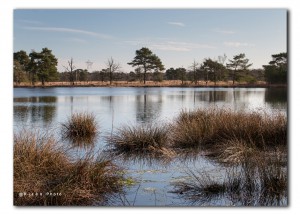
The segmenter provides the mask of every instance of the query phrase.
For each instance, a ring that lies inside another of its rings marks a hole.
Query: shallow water
[[[14,130],[17,131],[23,128],[34,129],[53,132],[59,137],[60,133],[60,123],[65,122],[72,113],[85,111],[94,113],[100,128],[100,135],[95,145],[96,150],[105,148],[105,142],[103,137],[124,124],[134,125],[148,122],[163,123],[171,122],[183,110],[192,110],[198,108],[225,107],[233,110],[246,111],[255,110],[265,112],[279,111],[285,113],[287,109],[287,92],[285,88],[202,88],[81,88],[14,88]],[[209,171],[217,177],[221,174],[220,167],[203,157],[186,162],[174,161],[170,164],[164,165],[157,161],[150,163],[146,161],[119,161],[127,170],[128,176],[136,179],[138,183],[128,188],[126,196],[119,196],[109,204],[114,205],[159,206],[189,205],[189,204],[172,191],[172,182],[179,180],[185,180],[186,169],[195,169]],[[229,205],[225,198],[209,203],[213,205]],[[82,154],[86,150],[74,148],[74,153]]]

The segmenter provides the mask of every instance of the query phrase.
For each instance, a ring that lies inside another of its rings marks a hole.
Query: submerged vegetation
[[[227,168],[221,178],[216,179],[216,175],[209,174],[205,171],[192,171],[186,172],[189,178],[188,180],[174,183],[175,193],[177,193],[192,205],[212,205],[217,201],[221,199],[225,201],[225,205],[242,206],[276,206],[287,205],[288,197],[287,189],[288,185],[287,171],[287,167],[282,165],[282,157],[287,156],[280,152],[277,151],[273,160],[271,157],[257,154],[253,159],[248,159],[248,157],[244,157],[238,165]]]
[[[43,135],[37,134],[27,131],[23,131],[14,135],[14,205],[103,205],[109,196],[117,192],[121,192],[123,188],[122,184],[123,178],[122,169],[104,157],[89,153],[82,158],[78,159],[74,159],[68,154],[68,150],[64,147],[58,144],[54,138],[48,135]]]

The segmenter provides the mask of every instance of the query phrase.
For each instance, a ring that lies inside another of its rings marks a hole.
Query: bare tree
[[[218,56],[218,62],[222,64],[223,66],[224,64],[227,59],[227,54],[226,56],[225,52],[223,56]]]
[[[197,78],[198,80],[197,75],[197,73],[196,75],[198,68],[197,68],[199,65],[199,63],[194,60],[193,64],[190,66],[191,70],[193,73],[193,80],[196,85],[197,83]]]
[[[75,83],[75,79],[77,79],[74,74],[75,74],[75,71],[74,71],[76,67],[73,65],[73,59],[72,57],[70,61],[68,61],[68,66],[66,67],[67,66],[63,66],[66,70],[66,71],[70,73],[70,81],[72,84],[73,86]]]
[[[115,61],[111,56],[106,62],[106,65],[108,68],[110,83],[111,86],[113,78],[113,73],[114,73],[119,70],[121,69],[121,67],[119,63]]]

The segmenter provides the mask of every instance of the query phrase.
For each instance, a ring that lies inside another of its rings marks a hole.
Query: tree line
[[[179,67],[166,69],[161,60],[157,55],[152,52],[149,48],[144,47],[135,51],[135,56],[131,62],[127,63],[135,69],[127,73],[122,72],[120,63],[116,61],[113,57],[108,58],[105,63],[106,67],[98,71],[89,72],[87,69],[77,68],[72,57],[68,62],[68,64],[63,66],[65,70],[64,72],[58,72],[57,67],[57,59],[50,49],[44,48],[39,52],[33,50],[28,55],[23,49],[13,54],[14,63],[13,78],[15,83],[27,82],[33,85],[37,82],[41,82],[43,86],[47,82],[61,81],[62,82],[70,82],[71,85],[75,85],[78,82],[86,82],[93,81],[114,83],[112,81],[126,81],[128,82],[139,81],[144,84],[149,81],[161,82],[165,80],[180,80],[183,85],[187,81],[197,84],[201,81],[207,82],[214,82],[215,86],[220,81],[230,81],[234,84],[238,82],[254,83],[258,81],[264,81],[274,84],[287,84],[287,53],[281,53],[272,55],[272,59],[268,65],[263,65],[263,69],[248,69],[252,65],[243,53],[235,55],[232,59],[227,59],[226,54],[218,56],[217,59],[206,58],[201,63],[194,60],[188,68]]]

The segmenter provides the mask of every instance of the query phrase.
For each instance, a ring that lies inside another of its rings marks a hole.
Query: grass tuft
[[[122,170],[110,161],[102,157],[98,157],[90,153],[78,160],[69,156],[68,151],[65,147],[59,145],[54,138],[48,135],[42,135],[27,131],[23,131],[14,135],[14,205],[22,206],[35,205],[85,205],[104,204],[110,195],[122,191],[122,184],[119,182],[123,180]],[[22,196],[25,192],[27,196]]]
[[[169,159],[174,156],[174,152],[168,148],[168,126],[159,126],[151,124],[145,124],[147,125],[131,126],[126,125],[120,128],[113,134],[106,138],[110,148],[109,152],[116,156],[120,156],[132,158],[146,158],[157,158],[155,159],[164,158]]]
[[[75,113],[70,116],[67,121],[67,122],[61,124],[62,126],[62,130],[63,138],[70,140],[70,141],[76,145],[82,145],[82,143],[87,144],[92,144],[94,141],[98,132],[97,124],[95,116],[93,114],[83,112],[85,113]]]
[[[256,147],[262,150],[281,146],[285,147],[287,144],[287,118],[282,114],[275,114],[273,115],[263,114],[256,112],[245,113],[232,111],[229,109],[200,109],[190,112],[182,111],[179,116],[171,127],[171,131],[170,135],[172,146],[176,151],[192,151],[199,150],[203,151],[208,150],[213,153],[225,148],[228,152],[242,152],[239,150]]]

